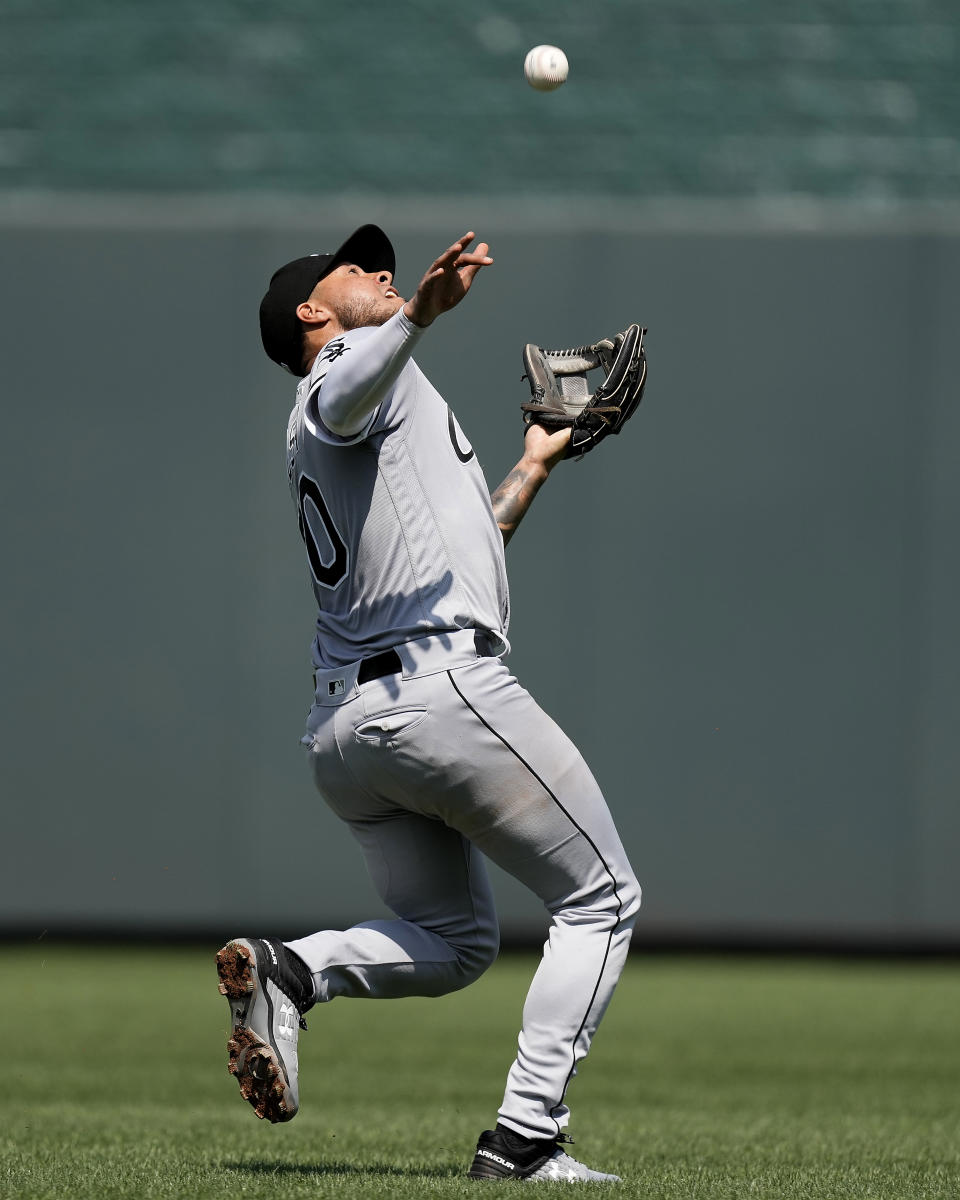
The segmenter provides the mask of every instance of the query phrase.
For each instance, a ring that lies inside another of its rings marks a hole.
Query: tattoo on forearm
[[[504,544],[508,543],[513,534],[526,513],[546,476],[535,469],[518,464],[507,476],[491,496],[491,501],[496,519],[502,533]]]

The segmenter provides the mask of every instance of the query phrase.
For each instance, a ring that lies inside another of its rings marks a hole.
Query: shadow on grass
[[[259,1160],[221,1163],[226,1170],[257,1175],[274,1175],[290,1177],[318,1177],[341,1174],[350,1175],[390,1176],[409,1178],[425,1177],[441,1179],[462,1177],[462,1172],[455,1168],[418,1167],[401,1167],[387,1163],[370,1163],[363,1165],[346,1162],[328,1162],[312,1164],[300,1164]]]

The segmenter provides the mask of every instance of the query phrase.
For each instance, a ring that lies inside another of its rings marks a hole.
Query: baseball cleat
[[[232,1031],[228,1044],[228,1071],[237,1078],[243,1098],[251,1104],[257,1116],[275,1123],[291,1120],[299,1110],[297,1036],[306,1026],[302,1013],[311,1005],[304,1002],[301,982],[289,964],[290,954],[278,939],[240,939],[227,943],[216,955],[220,993],[227,998],[231,1013]]]
[[[492,1180],[515,1179],[525,1182],[596,1182],[613,1183],[620,1182],[619,1176],[594,1171],[565,1153],[560,1147],[559,1142],[568,1140],[562,1134],[559,1138],[542,1140],[528,1139],[499,1124],[496,1129],[481,1134],[473,1163],[468,1173],[469,1178],[477,1180]]]

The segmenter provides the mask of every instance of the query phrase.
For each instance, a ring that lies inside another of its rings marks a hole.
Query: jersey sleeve
[[[424,330],[407,319],[401,310],[383,325],[352,330],[328,342],[318,355],[311,370],[304,413],[305,423],[314,435],[333,445],[351,445],[363,440],[370,433],[382,404],[387,399],[399,376],[409,361],[414,347]]]

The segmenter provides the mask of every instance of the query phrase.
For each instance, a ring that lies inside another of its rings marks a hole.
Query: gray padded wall
[[[956,322],[960,238],[946,234],[639,233],[491,235],[497,262],[464,306],[425,337],[419,360],[457,411],[494,486],[519,456],[520,342],[565,343],[641,320],[649,325],[649,395],[628,434],[591,459],[559,469],[510,548],[516,673],[579,743],[609,796],[646,893],[641,928],[652,936],[960,938],[956,619],[960,425],[948,349]],[[380,913],[350,841],[314,797],[297,741],[310,692],[311,599],[281,458],[292,383],[261,357],[255,308],[268,272],[289,256],[338,241],[351,219],[311,236],[265,232],[2,229],[5,423],[2,479],[4,679],[0,928],[28,932],[92,928],[304,931]],[[408,292],[452,229],[398,235],[401,287]],[[497,876],[506,932],[541,929],[538,906]]]

